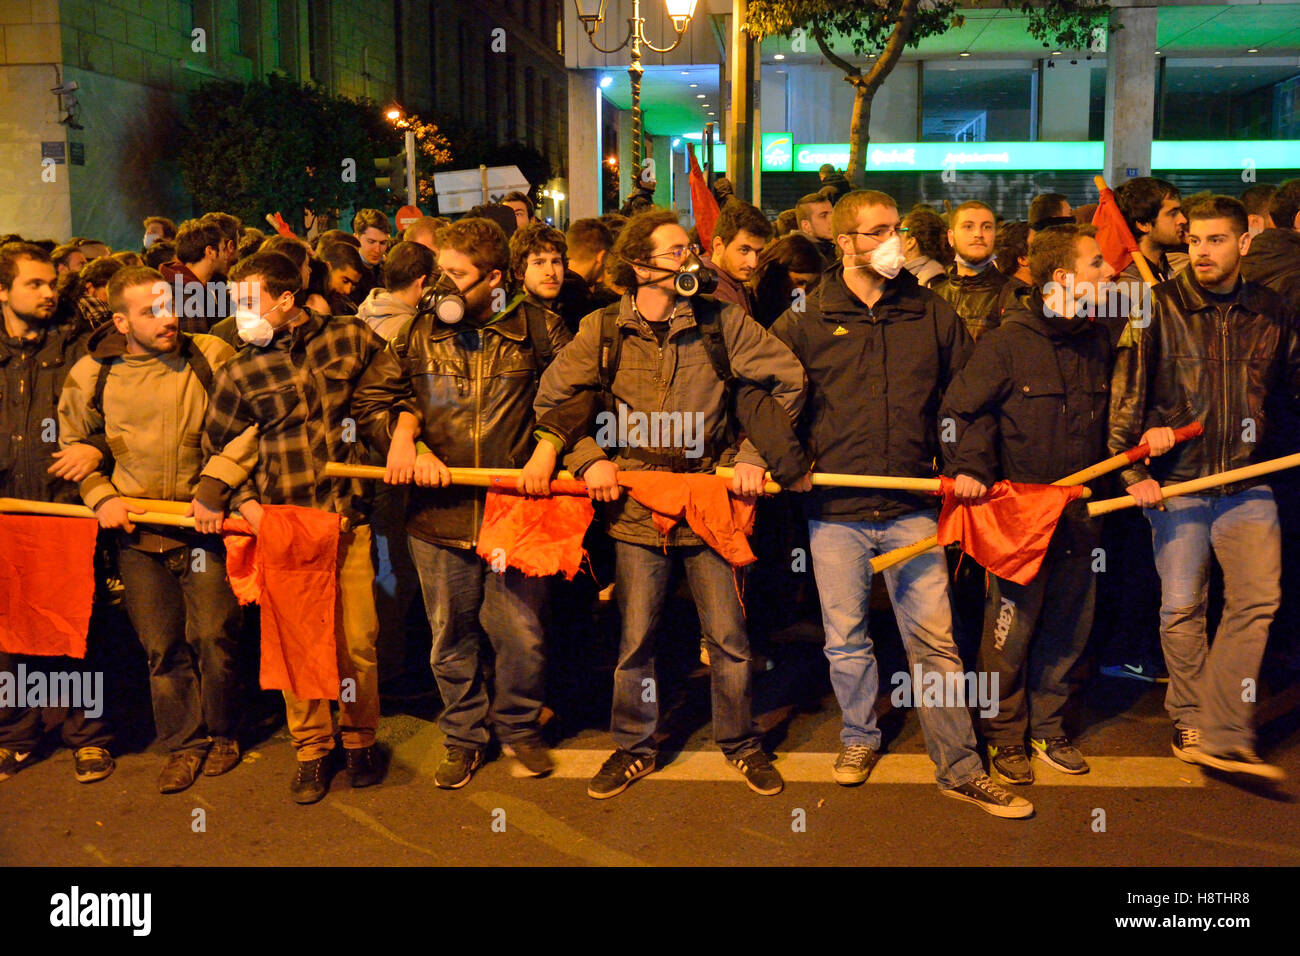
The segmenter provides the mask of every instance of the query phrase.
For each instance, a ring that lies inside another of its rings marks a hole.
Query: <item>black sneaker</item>
[[[1230,753],[1214,754],[1198,749],[1188,752],[1196,763],[1230,773],[1251,775],[1274,782],[1284,780],[1286,775],[1282,768],[1265,762],[1252,749],[1242,748]]]
[[[1144,663],[1119,663],[1101,667],[1101,673],[1106,676],[1137,680],[1149,683],[1169,683],[1169,677],[1162,664]]]
[[[1033,815],[1034,811],[1033,805],[1027,800],[1013,794],[993,781],[987,774],[981,774],[966,783],[955,788],[939,790],[943,795],[975,804],[988,813],[998,817],[1016,819],[1026,818]]]
[[[835,762],[833,773],[835,782],[844,786],[858,785],[866,781],[879,759],[879,755],[871,746],[861,744],[843,746]]]
[[[1192,752],[1200,749],[1200,730],[1195,728],[1181,727],[1175,725],[1173,729],[1171,748],[1174,755],[1179,759],[1188,763],[1197,763]]]
[[[74,772],[76,780],[81,783],[91,783],[104,779],[113,773],[115,768],[115,762],[108,750],[102,747],[94,746],[86,746],[76,749],[74,757]]]
[[[1055,769],[1068,774],[1087,774],[1090,769],[1081,752],[1064,736],[1041,739],[1031,739],[1034,756],[1043,760]]]
[[[502,747],[503,751],[516,760],[511,769],[512,776],[531,777],[540,777],[552,773],[555,768],[554,760],[540,738],[535,736],[524,737]]]
[[[0,781],[7,779],[17,773],[27,762],[31,756],[31,752],[20,752],[5,748],[0,748]]]
[[[468,783],[474,770],[482,764],[483,754],[481,750],[468,748],[449,744],[446,748],[446,753],[435,772],[435,785],[443,789],[459,789]]]
[[[635,780],[651,773],[656,769],[656,759],[654,755],[639,755],[620,748],[610,756],[591,780],[588,787],[588,795],[597,799],[605,799],[613,797],[622,792]]]
[[[382,755],[376,743],[363,748],[345,749],[346,765],[352,788],[361,788],[378,784],[383,778],[384,767]]]
[[[728,757],[728,763],[740,772],[745,778],[750,789],[761,795],[775,795],[783,790],[784,782],[780,774],[772,764],[766,753],[760,749],[734,758]]]
[[[306,805],[318,802],[327,794],[332,773],[333,755],[332,751],[318,758],[297,762],[295,776],[291,784],[291,795],[298,804]]]
[[[1016,785],[1027,785],[1034,783],[1034,775],[1024,746],[1012,744],[998,746],[990,744],[988,748],[990,770],[1005,783]]]

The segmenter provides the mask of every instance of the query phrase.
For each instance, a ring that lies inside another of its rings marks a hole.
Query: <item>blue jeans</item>
[[[499,742],[507,744],[534,736],[543,699],[544,681],[543,618],[547,609],[548,579],[526,576],[513,567],[497,574],[473,550],[438,546],[412,536],[409,541],[411,555],[419,576],[432,632],[431,664],[444,707],[438,723],[450,744],[478,751],[489,742],[489,699],[479,662],[479,646],[485,634],[495,654],[495,685],[490,707]]]
[[[680,558],[700,619],[701,632],[709,651],[714,739],[727,756],[738,756],[760,749],[760,739],[752,719],[751,653],[733,568],[707,545],[664,548],[615,541],[616,593],[622,620],[619,656],[614,677],[611,734],[617,747],[642,755],[656,755],[653,735],[657,727],[659,690],[655,677],[655,640],[667,594],[672,563]]]
[[[879,685],[878,665],[867,626],[872,577],[870,558],[937,532],[936,514],[926,511],[878,522],[837,522],[809,521],[811,555],[820,599],[831,682],[843,714],[842,744],[880,747],[881,738],[874,711]],[[943,548],[936,548],[883,572],[911,670],[945,674],[962,674],[962,664],[954,642],[947,564]],[[917,706],[928,753],[936,768],[936,779],[942,788],[961,786],[984,771],[976,747],[972,720],[965,706]],[[920,688],[913,688],[914,701],[920,697]]]
[[[1244,681],[1257,679],[1272,620],[1281,598],[1281,532],[1271,488],[1262,484],[1230,496],[1188,495],[1167,499],[1164,512],[1148,508],[1145,513],[1152,526],[1155,561],[1161,581],[1161,641],[1170,678],[1165,709],[1179,727],[1199,728],[1205,751],[1220,754],[1255,745],[1252,718],[1254,694],[1246,695]],[[1224,608],[1212,648],[1208,645],[1206,614],[1212,551],[1224,574]]]

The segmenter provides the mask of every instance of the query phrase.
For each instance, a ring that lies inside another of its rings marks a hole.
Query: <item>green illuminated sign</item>
[[[791,171],[793,161],[793,135],[787,131],[780,133],[763,133],[761,139],[761,170],[766,171]]]

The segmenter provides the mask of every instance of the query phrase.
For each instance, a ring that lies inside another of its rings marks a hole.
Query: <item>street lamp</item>
[[[669,53],[679,45],[693,17],[698,0],[663,0],[677,37],[671,45],[663,48],[654,46],[645,36],[645,18],[641,16],[641,0],[633,0],[633,12],[625,39],[617,47],[606,49],[595,42],[595,33],[604,20],[608,0],[574,0],[577,13],[592,46],[602,53],[610,54],[618,52],[630,44],[632,57],[629,72],[632,97],[632,157],[634,170],[639,173],[642,163],[642,116],[640,102],[640,87],[643,70],[641,63],[642,45],[655,53]]]

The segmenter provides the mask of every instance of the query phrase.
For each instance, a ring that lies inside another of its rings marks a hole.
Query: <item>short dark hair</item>
[[[265,238],[257,252],[275,252],[287,256],[301,269],[310,254],[310,249],[304,240],[296,236],[289,236],[278,234]]]
[[[208,246],[218,251],[225,237],[218,223],[212,220],[200,219],[184,221],[178,229],[175,241],[177,259],[184,264],[195,263],[202,259]]]
[[[125,290],[147,284],[166,283],[159,270],[144,266],[121,267],[112,277],[108,284],[108,307],[113,312],[123,311],[125,305],[123,299]]]
[[[1246,209],[1240,201],[1232,197],[1224,195],[1195,196],[1183,209],[1189,222],[1212,219],[1227,219],[1232,222],[1236,235],[1240,236],[1248,232],[1249,227]]]
[[[657,229],[665,225],[680,225],[677,214],[671,210],[651,208],[630,218],[620,231],[613,247],[611,259],[606,268],[607,273],[614,284],[623,288],[631,289],[637,286],[638,280],[634,270],[628,260],[645,262],[653,249],[652,236]]]
[[[936,261],[947,264],[952,260],[947,251],[946,227],[944,221],[934,210],[927,206],[917,206],[910,210],[902,218],[900,226],[907,228],[911,238],[916,241],[922,254]]]
[[[51,261],[57,268],[66,264],[66,262],[72,254],[80,252],[79,247],[73,243],[66,243],[57,247],[51,252],[50,257]]]
[[[721,210],[713,231],[713,237],[722,239],[724,245],[730,244],[742,229],[765,241],[773,235],[773,226],[760,209],[753,205],[739,200],[735,200],[727,203]]]
[[[508,274],[510,263],[510,253],[506,234],[494,220],[481,217],[466,217],[441,228],[434,239],[439,250],[450,249],[467,256],[482,276],[493,270],[500,270],[504,276]]]
[[[299,292],[302,283],[301,270],[293,261],[283,254],[274,252],[258,252],[237,262],[230,271],[229,280],[233,283],[244,281],[252,276],[260,276],[264,290],[274,298],[278,298],[286,292]]]
[[[238,244],[242,229],[242,221],[236,216],[222,212],[209,212],[200,217],[200,222],[212,222],[217,224],[224,238]]]
[[[536,252],[553,251],[559,254],[563,262],[567,265],[567,246],[564,234],[557,229],[544,223],[530,222],[516,231],[509,240],[510,270],[518,278],[522,278],[527,266],[527,259]]]
[[[995,247],[996,265],[1002,274],[1009,276],[1015,273],[1019,267],[1018,258],[1028,254],[1028,234],[1030,230],[1030,223],[1023,221],[1017,221],[1004,224],[997,232]]]
[[[601,219],[587,218],[576,220],[570,224],[565,235],[565,241],[569,251],[575,258],[586,259],[594,259],[599,252],[610,250],[614,244],[614,233]]]
[[[97,287],[105,285],[117,272],[127,267],[119,260],[111,256],[99,258],[89,263],[81,270],[80,277],[84,284],[90,284]]]
[[[243,258],[258,250],[266,238],[266,234],[262,230],[252,227],[244,227],[238,244],[237,257]]]
[[[352,226],[354,235],[359,236],[370,228],[380,229],[386,236],[391,234],[390,222],[386,214],[379,209],[369,208],[358,211],[354,216]]]
[[[436,236],[437,230],[450,222],[443,217],[422,216],[407,226],[403,233],[403,240],[408,241],[414,241],[414,237],[427,232],[431,238]]]
[[[957,217],[961,212],[973,209],[982,209],[993,215],[996,223],[997,216],[996,211],[986,203],[975,199],[971,199],[963,202],[952,209],[948,220],[950,229]]]
[[[336,229],[332,229],[318,235],[315,248],[318,255],[323,254],[324,249],[330,245],[341,242],[350,245],[354,248],[360,249],[360,240],[350,233]]]
[[[1164,180],[1151,177],[1136,177],[1125,182],[1115,189],[1114,196],[1118,206],[1134,239],[1141,239],[1140,231],[1136,228],[1138,223],[1152,224],[1158,216],[1162,205],[1167,198],[1181,198],[1181,193],[1174,185]]]
[[[1260,215],[1269,214],[1271,201],[1278,188],[1275,184],[1257,184],[1250,187],[1241,194],[1240,199],[1248,215]]]
[[[1054,192],[1037,195],[1030,203],[1027,222],[1028,227],[1036,230],[1043,227],[1046,220],[1059,216],[1062,206],[1068,203],[1068,197],[1062,193]]]
[[[364,277],[366,270],[357,247],[344,242],[331,242],[318,254],[332,269],[337,270],[352,268]]]
[[[1052,279],[1052,275],[1056,269],[1064,269],[1071,274],[1075,271],[1078,255],[1077,244],[1080,237],[1096,236],[1096,226],[1081,224],[1064,224],[1037,231],[1029,246],[1029,270],[1034,283],[1041,291]]]
[[[1280,185],[1270,201],[1270,214],[1273,220],[1275,227],[1292,230],[1296,230],[1296,217],[1300,212],[1300,178],[1285,181]]]
[[[174,239],[177,232],[177,227],[175,222],[167,217],[157,216],[148,216],[143,221],[143,227],[146,232],[152,224],[161,224],[163,228],[163,239]]]
[[[111,258],[126,266],[141,266],[146,265],[144,258],[137,252],[130,250],[123,250],[112,254],[107,258]]]
[[[504,196],[500,201],[503,205],[507,202],[521,202],[525,204],[528,217],[531,218],[534,213],[534,204],[525,193],[518,191],[512,191]]]
[[[811,216],[811,206],[816,204],[829,203],[833,206],[832,201],[826,196],[818,192],[804,195],[797,202],[795,207],[796,227]]]
[[[46,250],[35,244],[21,241],[7,243],[0,247],[0,288],[10,289],[18,271],[18,262],[25,259],[47,264],[53,264],[50,256]]]
[[[399,241],[388,252],[384,260],[383,272],[385,288],[391,291],[406,289],[419,278],[430,276],[434,269],[434,259],[432,251],[422,244],[409,241]]]
[[[897,208],[897,201],[886,193],[875,190],[859,189],[847,193],[836,202],[832,214],[831,229],[833,238],[849,232],[856,226],[858,215],[861,209],[876,205]]]
[[[799,230],[798,219],[796,209],[792,208],[781,211],[778,215],[774,223],[775,236],[779,239],[791,233]]]
[[[176,247],[174,241],[163,239],[155,241],[148,249],[143,256],[146,265],[153,268],[159,268],[164,264],[176,258]]]

